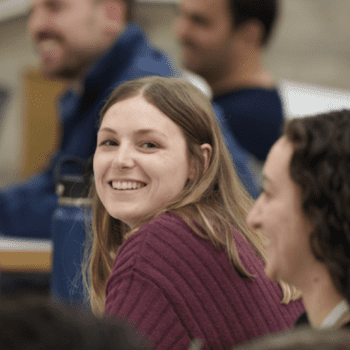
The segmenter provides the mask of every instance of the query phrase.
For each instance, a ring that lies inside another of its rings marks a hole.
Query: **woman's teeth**
[[[140,182],[132,181],[112,181],[111,184],[113,188],[113,189],[120,190],[129,190],[138,189],[145,186],[145,184]]]

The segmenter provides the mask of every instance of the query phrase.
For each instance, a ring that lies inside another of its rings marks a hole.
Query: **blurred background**
[[[280,88],[284,100],[286,115],[290,117],[350,106],[350,0],[281,0],[281,16],[274,36],[266,51],[264,59],[267,67],[276,78],[276,83]],[[34,172],[40,170],[59,142],[59,138],[53,101],[63,86],[60,82],[49,82],[42,79],[36,70],[37,58],[26,28],[28,13],[28,0],[0,0],[0,97],[0,120],[0,187],[22,180]],[[135,13],[137,21],[142,24],[153,42],[159,47],[167,51],[177,65],[181,66],[180,49],[174,37],[172,26],[176,17],[177,0],[145,1],[138,0]]]

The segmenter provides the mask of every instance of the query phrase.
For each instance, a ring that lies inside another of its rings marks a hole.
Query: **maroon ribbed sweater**
[[[211,242],[200,237],[180,218],[173,214],[162,214],[145,224],[121,246],[114,264],[113,270],[106,287],[106,314],[125,316],[145,334],[148,335],[155,348],[165,350],[187,349],[192,338],[200,338],[204,343],[203,349],[229,349],[233,345],[268,333],[281,331],[292,327],[296,319],[305,309],[299,300],[285,305],[280,304],[282,293],[280,287],[265,276],[262,262],[238,232],[234,232],[236,244],[242,261],[247,270],[257,276],[253,280],[241,278],[232,267],[223,248],[216,248]]]

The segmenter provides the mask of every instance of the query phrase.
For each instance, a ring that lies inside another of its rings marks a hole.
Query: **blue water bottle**
[[[67,303],[80,305],[84,303],[84,297],[82,277],[82,264],[84,253],[84,247],[86,236],[86,225],[91,219],[91,201],[88,197],[88,193],[90,185],[90,177],[83,172],[79,173],[74,168],[84,168],[84,162],[76,158],[62,160],[56,167],[55,172],[55,176],[57,180],[57,193],[59,197],[59,205],[53,214],[52,221],[53,261],[51,285],[51,295]],[[67,167],[70,169],[69,173],[65,172]]]

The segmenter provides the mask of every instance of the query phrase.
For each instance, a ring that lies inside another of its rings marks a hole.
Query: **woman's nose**
[[[113,163],[112,165],[114,168],[123,169],[133,168],[135,164],[134,153],[134,152],[131,147],[127,146],[120,145],[116,151],[116,152],[113,159]]]

